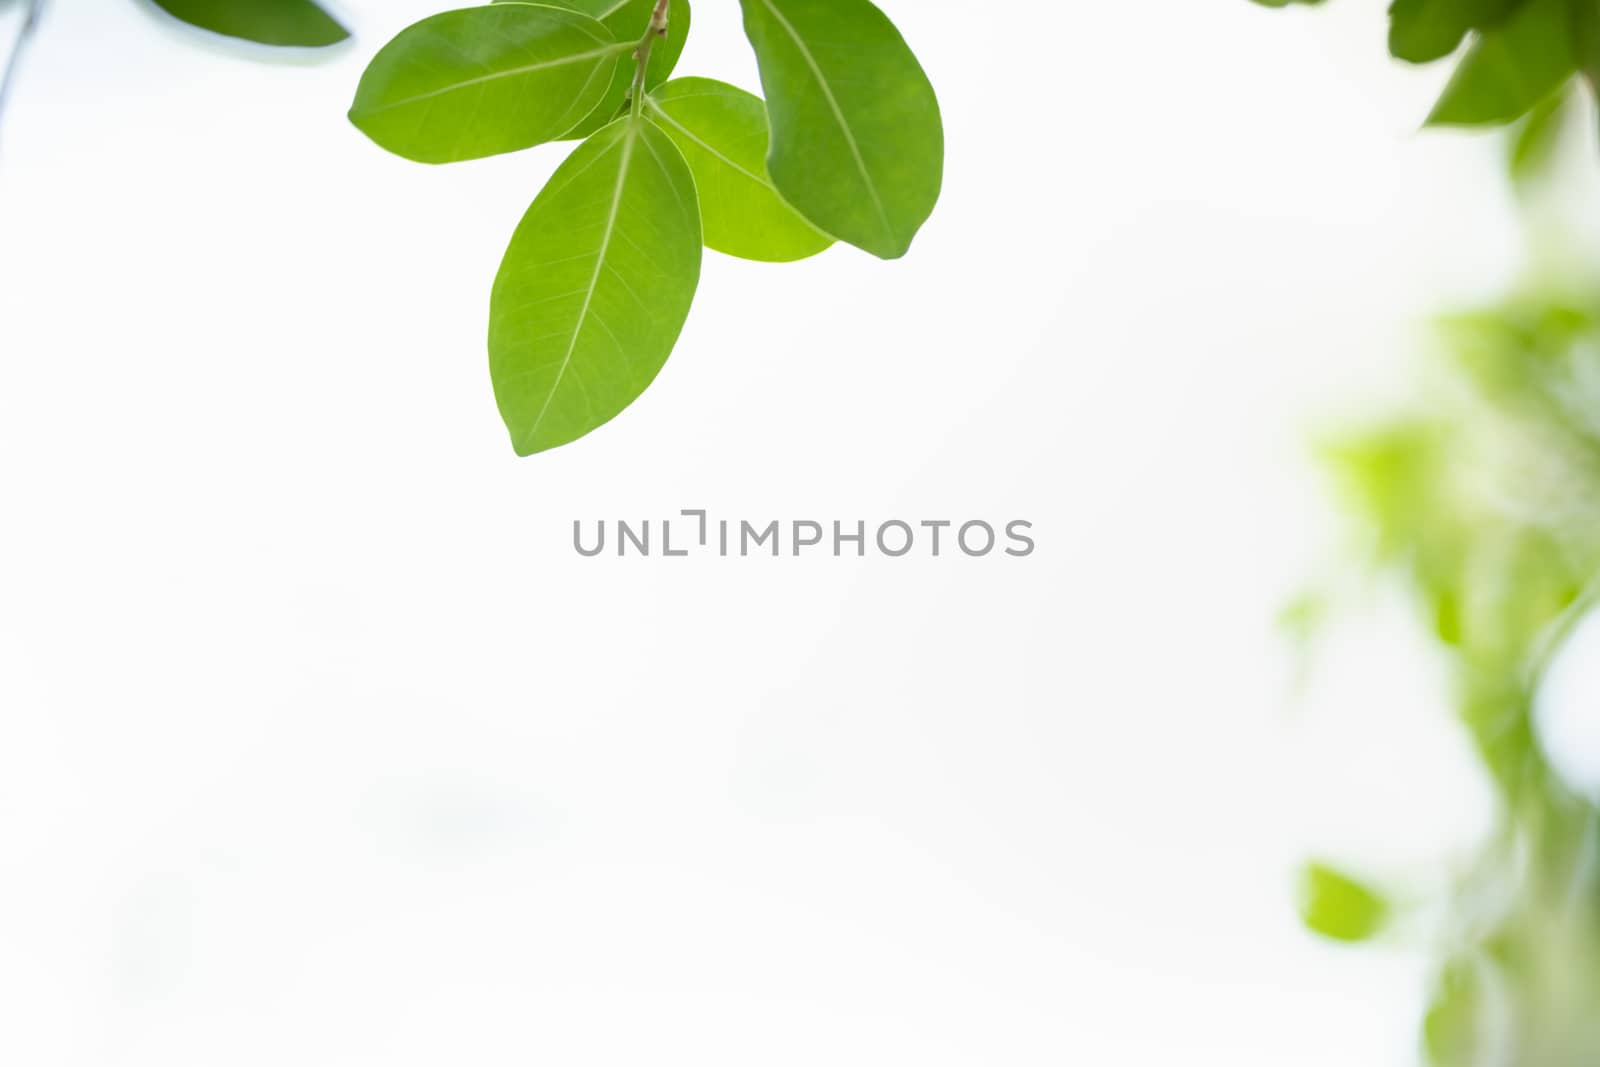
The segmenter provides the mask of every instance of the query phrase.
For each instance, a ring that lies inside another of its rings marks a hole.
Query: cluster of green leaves
[[[1440,325],[1449,355],[1446,380],[1422,414],[1391,421],[1334,443],[1327,456],[1344,499],[1360,520],[1367,563],[1407,588],[1449,665],[1456,708],[1499,796],[1502,824],[1437,908],[1443,927],[1429,943],[1445,946],[1424,1031],[1430,1059],[1441,1067],[1469,1067],[1484,1062],[1575,1066],[1600,1062],[1600,810],[1560,778],[1538,736],[1534,705],[1551,660],[1577,622],[1592,613],[1600,586],[1600,302],[1593,287],[1572,285],[1577,297],[1542,290],[1485,311],[1451,317]],[[1338,940],[1357,941],[1379,934],[1392,910],[1383,893],[1319,864],[1307,872],[1302,913],[1311,929]]]
[[[1446,59],[1465,49],[1454,73],[1426,121],[1430,126],[1504,126],[1535,114],[1561,95],[1576,77],[1583,74],[1591,84],[1600,82],[1600,0],[1394,0],[1390,10],[1389,50],[1395,58],[1422,65]],[[1320,4],[1324,0],[1254,0],[1260,5],[1280,8],[1296,4]]]
[[[378,145],[411,161],[436,164],[476,159],[570,138],[582,142],[552,176],[514,232],[492,289],[489,333],[490,368],[498,404],[519,456],[574,442],[617,416],[651,385],[674,348],[698,285],[703,247],[750,260],[784,262],[807,258],[842,240],[888,260],[904,255],[938,199],[943,172],[943,134],[938,103],[926,75],[893,23],[867,0],[741,0],[746,34],[754,49],[766,99],[705,77],[670,80],[691,23],[688,0],[551,0],[542,4],[503,2],[437,14],[405,29],[373,58],[357,89],[349,119]]]
[[[312,0],[152,0],[158,7],[184,22],[214,33],[267,45],[285,47],[324,47],[345,40],[350,34],[340,23]]]

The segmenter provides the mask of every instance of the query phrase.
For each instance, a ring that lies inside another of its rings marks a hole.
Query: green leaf
[[[1574,48],[1580,68],[1593,85],[1600,86],[1600,0],[1574,0]]]
[[[441,13],[409,26],[379,51],[362,76],[350,114],[351,121],[379,145],[408,159],[428,163],[454,162],[520,150],[560,137],[596,109],[631,43],[619,43],[601,23],[581,13],[522,3],[506,3]]]
[[[619,42],[638,43],[646,33],[656,0],[539,0],[550,5],[580,12],[595,18],[606,26]],[[651,89],[667,81],[679,60],[691,29],[692,11],[689,0],[671,0],[669,10],[669,30],[666,38],[656,41],[652,48],[646,78],[646,88]],[[564,139],[582,139],[608,124],[621,110],[628,95],[636,68],[632,61],[620,63],[611,84],[598,107],[580,124],[565,135]],[[494,0],[501,4],[509,0]]]
[[[1508,172],[1513,181],[1520,184],[1526,183],[1544,173],[1555,156],[1561,137],[1569,97],[1568,93],[1558,93],[1547,98],[1530,113],[1511,138],[1507,158]]]
[[[820,229],[881,257],[897,258],[907,252],[917,231],[930,215],[941,190],[944,146],[939,104],[925,73],[891,21],[867,0],[742,0],[745,30],[756,52],[773,131],[767,169],[782,195]]]
[[[683,78],[664,85],[646,98],[652,117],[679,147],[693,172],[699,194],[707,247],[727,254],[760,261],[785,262],[811,257],[832,245],[833,239],[821,233],[780,197],[765,169],[769,135],[766,107],[758,97],[725,83],[703,78]]]
[[[674,143],[649,120],[626,116],[591,137],[558,169],[517,227],[496,279],[491,302],[490,362],[498,403],[518,455],[529,455],[570,443],[611,420],[643,393],[663,367],[684,324],[698,283],[702,253],[702,232],[693,176]]]
[[[184,22],[215,33],[269,45],[291,47],[321,47],[337,43],[350,37],[348,31],[311,0],[153,0],[161,9]]]
[[[1370,939],[1381,930],[1388,917],[1388,907],[1383,898],[1369,888],[1328,866],[1312,862],[1301,872],[1300,907],[1302,920],[1309,929],[1325,937],[1346,942],[1360,942]]]
[[[1281,8],[1297,4],[1302,5],[1318,5],[1324,2],[1324,0],[1253,0],[1257,5],[1275,8]]]
[[[1427,63],[1450,55],[1457,49],[1470,31],[1490,27],[1504,20],[1523,0],[1395,0],[1390,10],[1389,50],[1394,57],[1413,63]]]
[[[1484,31],[1463,60],[1426,123],[1430,125],[1496,125],[1509,123],[1530,111],[1563,85],[1576,69],[1577,61],[1569,0],[1528,0],[1501,24]]]

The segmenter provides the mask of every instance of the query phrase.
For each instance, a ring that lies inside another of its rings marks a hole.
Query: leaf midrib
[[[355,110],[355,114],[368,117],[401,107],[446,95],[452,92],[504,78],[524,75],[600,58],[627,50],[633,46],[617,42],[598,49],[566,56],[550,61],[537,63],[488,74],[454,83],[423,93],[393,101],[377,107]]]
[[[614,188],[606,224],[596,256],[594,270],[588,285],[560,368],[547,394],[546,399],[528,432],[525,444],[535,445],[539,430],[570,367],[585,324],[588,319],[594,296],[601,276],[605,268],[610,245],[614,236],[638,131],[635,120],[628,120],[623,142],[617,180]]]

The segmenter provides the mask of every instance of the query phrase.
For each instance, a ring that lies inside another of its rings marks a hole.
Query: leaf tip
[[[914,236],[906,238],[891,237],[887,242],[866,249],[871,254],[884,261],[892,262],[905,258],[909,253],[914,242]]]

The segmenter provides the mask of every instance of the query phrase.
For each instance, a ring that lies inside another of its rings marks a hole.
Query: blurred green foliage
[[[1600,0],[1394,0],[1389,11],[1389,51],[1395,58],[1418,65],[1445,60],[1466,47],[1449,82],[1427,120],[1427,125],[1498,126],[1514,123],[1548,104],[1581,76],[1592,85],[1600,81]],[[1324,0],[1253,0],[1261,6],[1282,8],[1297,4],[1318,5]]]
[[[1600,826],[1595,805],[1559,777],[1537,733],[1534,704],[1553,655],[1594,603],[1600,567],[1600,288],[1586,278],[1534,285],[1494,306],[1440,320],[1446,372],[1421,409],[1340,439],[1325,450],[1340,496],[1359,519],[1366,564],[1405,587],[1446,659],[1456,712],[1486,768],[1499,800],[1499,827],[1438,908],[1433,942],[1443,952],[1424,1032],[1430,1059],[1443,1067],[1502,1064],[1520,1067],[1589,1067],[1600,1062]],[[1305,918],[1313,931],[1342,940],[1360,940],[1375,930],[1382,897],[1330,870],[1313,866]]]
[[[1452,871],[1442,898],[1395,907],[1383,893],[1319,862],[1302,872],[1300,908],[1308,928],[1340,942],[1362,941],[1393,928],[1418,937],[1436,956],[1432,994],[1422,1029],[1427,1058],[1439,1067],[1593,1067],[1600,1064],[1600,813],[1593,795],[1562,779],[1540,737],[1535,707],[1553,659],[1600,599],[1600,275],[1566,268],[1544,273],[1493,306],[1445,317],[1437,323],[1442,361],[1432,388],[1412,411],[1334,440],[1322,455],[1343,502],[1358,522],[1363,567],[1405,590],[1445,661],[1455,711],[1498,798],[1496,826],[1463,870]],[[1396,0],[1390,11],[1390,52],[1398,59],[1421,64],[1463,54],[1428,122],[1433,125],[1508,126],[1507,172],[1529,205],[1546,195],[1579,83],[1600,81],[1600,0]],[[1325,623],[1330,605],[1312,596],[1286,610],[1285,627],[1300,641]],[[1294,0],[1255,0],[1279,8]]]

